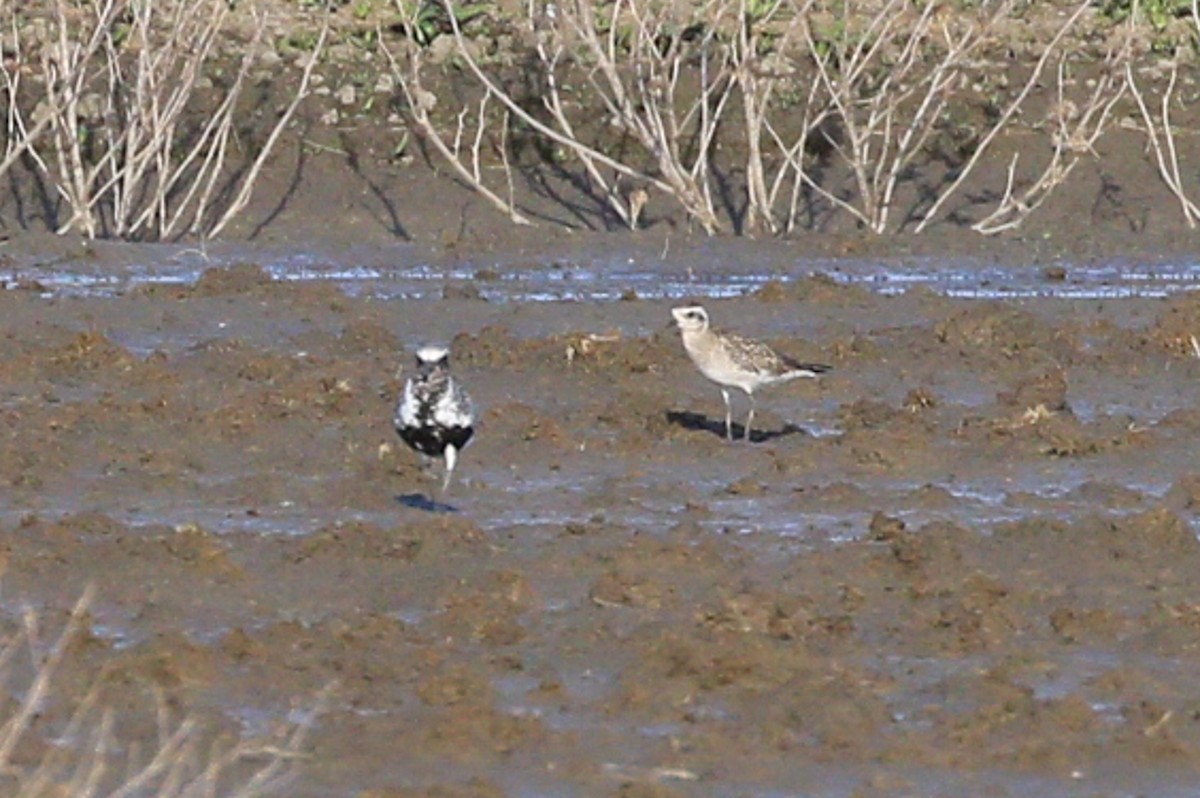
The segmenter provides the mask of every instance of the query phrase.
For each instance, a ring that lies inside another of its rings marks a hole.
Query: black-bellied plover
[[[731,403],[728,388],[733,387],[739,388],[747,394],[750,404],[744,436],[749,441],[755,410],[754,391],[759,388],[803,377],[813,377],[830,370],[831,366],[815,363],[802,363],[778,354],[764,343],[717,331],[711,327],[707,311],[700,305],[672,308],[672,314],[681,332],[684,346],[692,361],[706,377],[720,385],[726,409],[725,423],[728,440],[733,440]]]
[[[449,487],[458,454],[472,438],[474,431],[474,417],[471,399],[449,372],[449,349],[439,346],[424,346],[416,352],[418,373],[408,379],[396,410],[394,424],[401,439],[413,449],[425,456],[444,458],[445,472],[442,488],[444,493]]]

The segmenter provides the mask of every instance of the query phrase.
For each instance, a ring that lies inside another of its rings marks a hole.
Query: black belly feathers
[[[449,372],[449,352],[445,347],[427,346],[417,351],[417,374],[408,379],[397,407],[394,422],[400,438],[410,447],[425,456],[442,458],[445,463],[445,474],[442,486],[443,493],[449,487],[458,454],[472,438],[474,431],[474,414],[471,399]]]
[[[408,427],[402,426],[398,427],[398,432],[402,440],[410,447],[424,455],[432,457],[442,457],[448,444],[461,451],[473,436],[474,428],[470,426],[455,426],[445,427],[432,423]]]

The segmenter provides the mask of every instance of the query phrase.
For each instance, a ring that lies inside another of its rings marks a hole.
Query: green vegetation
[[[408,36],[420,46],[427,47],[440,36],[452,30],[451,19],[444,4],[438,0],[425,0],[418,2],[411,0],[402,0],[401,4],[405,21],[404,25]],[[486,3],[465,3],[453,5],[453,20],[460,28],[471,21],[491,11],[490,5]]]
[[[1163,31],[1173,20],[1190,15],[1192,8],[1191,0],[1105,0],[1101,7],[1101,14],[1115,22],[1123,22],[1133,18],[1135,22],[1146,22],[1158,31]]]
[[[310,52],[315,48],[319,35],[319,31],[311,30],[295,30],[278,40],[277,49],[281,54],[292,54],[300,52]]]

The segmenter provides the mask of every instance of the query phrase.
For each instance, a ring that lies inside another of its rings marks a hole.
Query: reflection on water
[[[170,245],[104,244],[104,259],[95,258],[95,249],[51,262],[10,258],[0,270],[0,284],[7,288],[35,287],[51,295],[111,295],[144,285],[182,285],[195,282],[205,270],[245,263],[259,264],[278,280],[330,282],[352,294],[386,298],[431,298],[440,296],[447,284],[470,282],[481,298],[491,301],[612,301],[634,292],[642,299],[739,297],[773,281],[785,283],[819,274],[842,284],[860,285],[883,294],[899,294],[918,286],[947,296],[979,299],[1049,297],[1068,299],[1154,297],[1200,288],[1200,263],[1107,264],[1056,262],[1052,273],[1039,264],[997,265],[966,258],[911,257],[861,260],[793,257],[781,260],[777,252],[764,249],[758,257],[753,246],[712,242],[666,258],[615,249],[579,250],[568,257],[485,259],[436,265],[412,244],[325,252],[280,250],[261,246],[214,245],[206,249]]]

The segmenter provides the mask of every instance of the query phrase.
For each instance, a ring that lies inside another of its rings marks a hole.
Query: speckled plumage
[[[684,346],[692,361],[705,376],[720,386],[726,409],[726,436],[732,441],[732,411],[728,388],[735,387],[745,391],[750,401],[744,437],[749,440],[755,411],[754,391],[762,387],[803,377],[814,377],[831,369],[827,364],[803,363],[777,353],[764,343],[713,329],[706,310],[700,306],[689,306],[672,309],[672,314],[680,330]]]
[[[424,456],[444,458],[445,474],[442,487],[443,492],[448,489],[459,452],[468,444],[474,433],[474,413],[470,397],[449,372],[449,351],[440,347],[425,347],[417,352],[417,374],[408,379],[397,407],[394,422],[398,434],[405,443]]]

